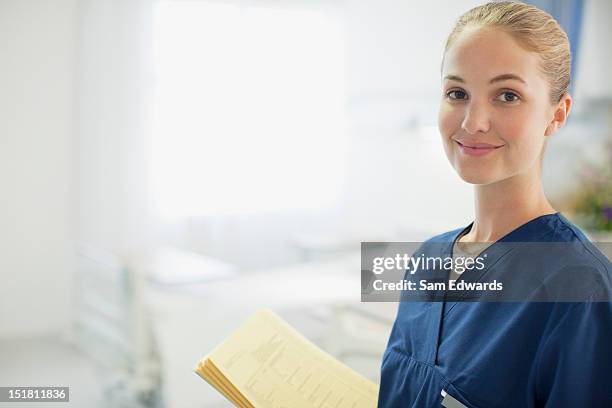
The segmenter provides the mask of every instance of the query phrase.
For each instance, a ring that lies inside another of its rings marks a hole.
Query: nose
[[[489,131],[490,125],[487,108],[482,103],[476,103],[472,101],[467,105],[464,118],[461,126],[463,130],[470,134],[476,134],[480,132],[485,133]]]

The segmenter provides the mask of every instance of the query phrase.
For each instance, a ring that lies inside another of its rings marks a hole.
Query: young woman
[[[439,127],[447,157],[462,179],[474,185],[475,219],[469,226],[434,237],[422,246],[424,252],[434,243],[448,243],[445,252],[450,256],[468,243],[481,243],[479,250],[489,253],[488,268],[482,276],[465,272],[458,278],[449,273],[449,279],[480,280],[488,275],[501,276],[507,281],[524,279],[511,265],[517,254],[500,250],[501,245],[509,243],[572,243],[578,250],[570,254],[571,262],[581,267],[571,277],[582,280],[581,271],[588,271],[591,278],[582,289],[584,302],[401,302],[382,363],[379,407],[532,407],[612,407],[612,387],[608,379],[612,372],[612,305],[610,301],[611,269],[609,260],[594,248],[582,232],[551,206],[544,193],[541,182],[541,162],[547,140],[565,124],[573,102],[567,90],[570,82],[570,54],[567,36],[551,16],[535,7],[520,3],[500,2],[477,7],[462,15],[448,39],[442,62],[442,96],[439,114]],[[554,274],[563,265],[543,252],[540,260],[543,273]]]

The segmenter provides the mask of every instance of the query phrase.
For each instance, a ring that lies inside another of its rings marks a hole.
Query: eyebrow
[[[509,74],[502,74],[497,76],[493,78],[488,82],[491,84],[507,80],[516,80],[526,85],[526,81],[521,78],[520,76],[513,74],[507,73]],[[465,82],[461,77],[454,75],[448,75],[443,78],[446,80],[451,80],[456,81],[461,83],[465,83]]]

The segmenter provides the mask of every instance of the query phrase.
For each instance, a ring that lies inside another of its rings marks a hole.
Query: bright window
[[[152,153],[152,174],[154,198],[158,212],[170,217],[253,213],[266,211],[328,208],[336,202],[341,192],[345,169],[346,143],[345,135],[344,44],[341,22],[336,15],[323,11],[293,8],[271,8],[202,1],[168,1],[157,4],[154,23],[155,96]]]

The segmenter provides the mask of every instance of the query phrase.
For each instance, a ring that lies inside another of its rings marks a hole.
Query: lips
[[[465,154],[469,156],[473,156],[478,157],[486,155],[504,146],[505,145],[497,145],[476,141],[461,140],[453,139],[459,145],[459,149]]]
[[[459,140],[455,139],[456,142],[462,146],[474,149],[494,149],[504,146],[502,145],[497,145],[486,143],[480,142],[476,142],[464,140]]]

